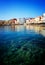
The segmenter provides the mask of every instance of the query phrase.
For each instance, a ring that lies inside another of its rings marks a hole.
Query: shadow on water
[[[29,25],[25,26],[21,25],[12,26],[14,25],[10,26],[4,26],[0,27],[0,65],[45,65],[45,27],[36,25]]]

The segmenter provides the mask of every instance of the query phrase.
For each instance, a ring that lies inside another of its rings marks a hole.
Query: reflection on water
[[[11,26],[5,26],[0,28],[0,35],[2,32],[2,34],[6,32],[6,33],[15,32],[24,32],[25,30],[25,34],[27,30],[28,32],[32,30],[32,31],[42,35],[45,36],[45,27],[37,25],[25,25],[27,26],[21,25],[13,25]]]
[[[29,26],[30,25],[26,26],[27,31],[28,30],[31,30],[35,31],[35,32],[43,35],[44,37],[45,35],[45,27],[36,25],[37,26],[33,25]]]
[[[45,26],[39,25],[25,25],[27,26],[21,25],[14,25],[10,26],[4,26],[0,27],[0,65],[2,64],[6,65],[4,64],[9,65],[9,64],[12,65],[35,65],[33,64],[38,65],[36,64],[40,65],[43,64],[41,65],[45,65],[45,58],[44,60],[45,56]]]
[[[14,25],[10,26],[4,26],[0,27],[0,31],[8,32],[11,31],[15,31],[19,32],[19,31],[32,30],[36,32],[36,33],[40,33],[42,30],[45,31],[45,27],[37,25],[25,25],[27,26],[21,25]]]

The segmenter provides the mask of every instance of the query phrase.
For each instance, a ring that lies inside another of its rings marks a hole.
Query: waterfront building
[[[35,23],[35,18],[28,18],[30,19],[26,19],[26,24],[31,24]]]
[[[26,19],[26,24],[30,24],[30,23],[29,19]]]
[[[30,23],[33,23],[31,24],[35,23],[35,19],[34,18],[30,18]]]
[[[39,21],[39,17],[36,17],[35,19],[35,23],[38,23]]]
[[[24,24],[26,20],[24,19],[26,18],[18,18],[17,21],[19,24]]]
[[[43,23],[45,23],[45,12],[43,15]]]
[[[35,18],[35,23],[43,23],[43,19],[42,21],[43,17],[41,16],[39,16]]]
[[[8,21],[10,22],[8,23],[13,24],[18,24],[17,19],[15,18]]]

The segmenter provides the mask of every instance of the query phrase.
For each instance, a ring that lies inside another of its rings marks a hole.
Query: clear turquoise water
[[[3,65],[1,64],[6,65],[35,65],[33,64],[37,65],[38,64],[39,65],[43,64],[41,65],[45,65],[45,27],[37,25],[26,25],[28,26],[19,25],[13,26],[15,25],[11,26],[1,26],[0,29],[0,65]]]

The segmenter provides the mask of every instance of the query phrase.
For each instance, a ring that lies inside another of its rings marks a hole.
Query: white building
[[[29,19],[26,19],[26,24],[30,24]]]
[[[25,22],[25,18],[18,18],[17,21],[19,24],[24,24]]]
[[[43,23],[45,23],[45,12],[43,15]]]

